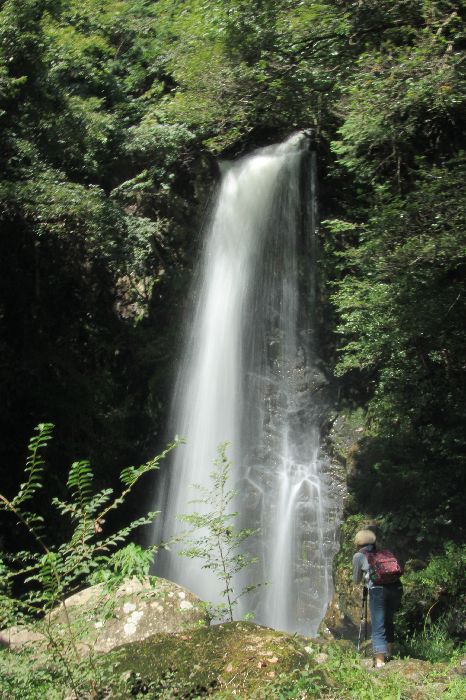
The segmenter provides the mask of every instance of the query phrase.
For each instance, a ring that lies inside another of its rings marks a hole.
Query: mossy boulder
[[[464,669],[460,664],[455,668],[447,664],[435,664],[414,659],[399,660],[388,663],[380,672],[373,669],[371,661],[356,654],[351,642],[320,638],[312,639],[288,634],[247,622],[232,622],[191,631],[189,634],[156,635],[143,641],[125,645],[106,656],[112,668],[114,683],[111,694],[112,700],[125,700],[130,697],[140,697],[149,700],[190,700],[207,697],[229,700],[236,698],[260,700],[278,700],[285,697],[302,698],[316,697],[346,700],[363,697],[397,698],[402,697],[408,700],[431,700],[451,688],[450,700],[462,697],[461,691],[464,687]]]
[[[318,643],[254,624],[250,622],[231,622],[200,629],[188,633],[160,634],[143,641],[125,645],[110,655],[111,663],[117,663],[116,669],[120,679],[120,688],[115,697],[121,700],[139,692],[150,697],[161,697],[164,689],[172,693],[171,697],[189,698],[200,697],[221,693],[221,697],[251,697],[254,692],[272,682],[281,674],[286,674],[305,667],[320,650]]]

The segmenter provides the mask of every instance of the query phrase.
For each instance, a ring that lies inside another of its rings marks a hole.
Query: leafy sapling
[[[202,568],[209,569],[222,585],[221,595],[225,602],[219,605],[209,604],[213,617],[234,621],[234,609],[240,599],[249,592],[256,589],[260,584],[256,584],[243,587],[237,592],[235,588],[235,577],[242,571],[255,563],[257,559],[243,552],[243,544],[252,536],[257,534],[257,530],[247,529],[235,530],[233,522],[239,513],[230,510],[232,503],[237,495],[236,491],[228,488],[231,464],[226,455],[227,443],[221,443],[218,448],[218,455],[214,462],[215,467],[210,476],[212,486],[206,487],[196,484],[194,486],[201,496],[190,503],[201,505],[199,512],[181,515],[180,520],[192,527],[180,537],[188,544],[179,554],[192,559],[199,559],[203,562]]]
[[[53,424],[37,425],[36,433],[29,442],[25,472],[26,478],[15,497],[10,498],[0,493],[0,509],[13,515],[31,536],[31,550],[5,554],[0,559],[0,572],[2,580],[0,587],[0,628],[22,623],[31,626],[39,619],[41,632],[47,639],[47,648],[41,651],[50,657],[43,662],[45,666],[51,665],[54,673],[64,672],[66,684],[76,698],[98,696],[98,683],[96,679],[96,667],[89,653],[87,683],[83,691],[84,674],[80,646],[82,633],[86,633],[88,622],[78,620],[69,614],[66,602],[67,597],[89,584],[103,582],[112,591],[127,577],[136,576],[141,579],[147,576],[156,550],[155,546],[144,548],[134,544],[123,546],[134,530],[144,525],[151,524],[158,513],[150,512],[113,533],[105,524],[107,515],[119,508],[142,477],[158,468],[161,460],[180,442],[177,438],[159,455],[141,466],[124,469],[120,475],[122,486],[121,493],[115,497],[111,488],[94,493],[92,488],[93,474],[91,465],[86,461],[73,462],[69,471],[67,483],[70,496],[68,500],[53,498],[50,502],[71,525],[71,535],[66,541],[49,543],[44,533],[44,519],[32,509],[31,502],[43,484],[44,464],[42,452],[52,437]],[[15,581],[20,581],[21,595],[13,595]],[[57,623],[58,617],[64,624]]]

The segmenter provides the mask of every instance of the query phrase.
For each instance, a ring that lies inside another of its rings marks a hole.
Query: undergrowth
[[[317,665],[308,664],[304,669],[290,674],[281,674],[269,685],[261,689],[253,696],[255,700],[309,700],[313,699],[332,700],[417,700],[436,700],[439,696],[444,700],[462,700],[466,695],[466,678],[452,672],[453,665],[459,661],[456,655],[450,660],[452,664],[421,666],[410,679],[399,666],[391,671],[389,663],[382,673],[373,671],[362,664],[360,656],[352,649],[336,644],[326,646],[327,659],[324,663]]]
[[[93,467],[86,461],[73,462],[69,470],[67,482],[69,496],[67,500],[51,498],[51,506],[57,509],[63,521],[63,533],[71,532],[70,536],[63,535],[63,541],[48,542],[44,518],[34,505],[39,491],[43,489],[46,464],[43,453],[52,436],[53,424],[39,424],[29,443],[23,482],[15,496],[0,494],[0,510],[22,527],[29,536],[31,545],[28,550],[0,553],[0,629],[20,625],[36,635],[34,641],[19,653],[6,650],[0,651],[0,699],[5,700],[37,700],[41,699],[98,700],[104,697],[111,677],[111,667],[94,651],[87,613],[80,615],[69,609],[66,600],[70,595],[97,582],[103,583],[102,595],[97,597],[95,604],[107,618],[113,614],[112,605],[104,605],[105,592],[112,593],[126,576],[135,576],[141,580],[147,577],[157,546],[144,547],[133,544],[126,545],[127,538],[138,528],[152,523],[158,513],[150,512],[115,531],[106,521],[125,501],[130,492],[146,474],[158,469],[160,461],[178,444],[177,440],[158,456],[138,467],[125,468],[120,474],[121,492],[115,496],[111,488],[93,492]]]

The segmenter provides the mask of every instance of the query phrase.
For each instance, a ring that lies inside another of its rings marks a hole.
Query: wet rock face
[[[334,485],[335,502],[345,507],[339,533],[339,548],[333,561],[333,573],[334,593],[319,629],[320,633],[326,636],[330,635],[338,639],[357,640],[360,620],[361,604],[361,587],[352,584],[352,557],[356,550],[353,542],[355,533],[364,523],[373,524],[363,520],[364,516],[359,514],[356,519],[351,517],[348,520],[349,508],[348,481],[354,468],[355,455],[358,449],[358,441],[362,436],[364,417],[361,411],[357,410],[350,414],[335,414],[328,424],[324,448],[329,456],[328,467],[331,480]]]
[[[340,528],[340,549],[334,560],[334,570],[333,574],[335,589],[334,595],[328,607],[320,627],[321,634],[330,634],[337,639],[345,639],[357,642],[361,621],[363,584],[352,584],[352,557],[356,550],[353,543],[355,532],[360,529],[374,525],[374,521],[360,516],[356,518],[348,518]],[[369,605],[367,607],[368,633],[369,640],[371,634]],[[364,640],[365,631],[363,623],[362,631]]]
[[[202,624],[208,624],[208,617],[201,600],[189,591],[167,580],[151,577],[142,582],[137,579],[128,579],[114,591],[109,593],[102,584],[87,588],[65,600],[65,607],[61,606],[52,613],[51,620],[57,634],[66,634],[67,615],[75,631],[80,652],[84,655],[91,651],[100,653],[107,652],[120,645],[143,640],[154,634],[182,632]],[[34,632],[23,629],[6,630],[0,633],[0,641],[11,648],[18,649],[26,643],[37,642],[40,627]]]

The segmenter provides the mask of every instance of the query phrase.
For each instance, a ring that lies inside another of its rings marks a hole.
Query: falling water
[[[248,548],[259,559],[250,581],[269,582],[252,594],[241,613],[253,609],[257,622],[285,630],[314,634],[331,596],[331,560],[335,550],[336,508],[319,443],[325,405],[326,380],[320,368],[315,337],[315,235],[316,231],[315,154],[309,151],[309,138],[299,133],[278,146],[261,149],[233,163],[223,164],[221,185],[193,287],[194,301],[184,359],[179,374],[173,402],[172,429],[186,439],[186,446],[178,449],[169,471],[162,508],[164,536],[177,530],[176,515],[193,511],[191,483],[207,485],[219,442],[229,441],[234,486],[238,490],[242,524],[260,530]],[[172,555],[163,559],[161,574],[191,589],[206,600],[219,600],[219,585],[210,572],[201,569],[201,563]]]

